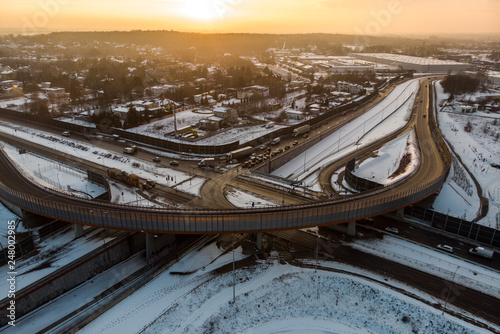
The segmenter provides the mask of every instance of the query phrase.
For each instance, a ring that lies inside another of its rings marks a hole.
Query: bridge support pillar
[[[146,243],[146,257],[147,261],[149,261],[153,255],[155,251],[154,239],[154,235],[153,235],[149,233],[145,233]]]
[[[333,225],[325,226],[328,228],[332,230],[347,234],[347,235],[351,236],[355,236],[356,234],[356,221],[351,221],[351,222]]]
[[[263,236],[262,232],[260,232],[256,234],[256,246],[258,251],[262,251],[262,234]]]
[[[400,217],[404,217],[404,208],[399,208],[396,212],[396,216]]]
[[[148,261],[157,253],[166,247],[170,247],[175,243],[176,239],[175,234],[158,234],[145,233],[146,249],[146,257]]]
[[[85,233],[83,227],[83,225],[78,224],[74,224],[75,238],[78,238],[84,235]]]
[[[347,223],[347,234],[350,236],[355,236],[356,234],[356,221],[351,221]]]

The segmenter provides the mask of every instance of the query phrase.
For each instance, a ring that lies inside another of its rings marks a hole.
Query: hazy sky
[[[401,34],[468,33],[500,33],[500,0],[300,0],[142,0],[0,0],[0,32],[31,33],[64,30],[118,30],[149,29],[206,32],[304,33],[315,32],[372,35]]]

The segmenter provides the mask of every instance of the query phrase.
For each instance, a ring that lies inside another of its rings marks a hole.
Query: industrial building
[[[382,64],[397,66],[405,70],[411,70],[420,73],[456,73],[464,71],[472,67],[471,65],[454,61],[429,58],[417,57],[403,55],[380,53],[357,53],[351,55],[359,59],[370,61]]]

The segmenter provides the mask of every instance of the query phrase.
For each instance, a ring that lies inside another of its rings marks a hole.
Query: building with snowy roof
[[[381,53],[357,53],[351,55],[359,59],[370,61],[382,64],[397,66],[405,70],[410,70],[421,73],[449,73],[447,72],[456,73],[465,71],[471,67],[469,64],[448,60],[444,60],[429,58],[417,57],[404,55]]]

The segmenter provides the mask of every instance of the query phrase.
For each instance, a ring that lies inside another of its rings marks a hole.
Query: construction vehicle
[[[142,184],[142,189],[145,190],[149,190],[155,187],[156,183],[154,182],[156,181],[150,180],[149,179],[147,180],[143,183]]]
[[[107,174],[109,178],[119,181],[127,185],[132,186],[138,187],[139,185],[139,177],[135,174],[130,174],[117,168],[107,169]]]
[[[253,151],[254,150],[252,146],[248,146],[230,152],[226,154],[226,160],[229,161],[233,159],[236,159],[250,155]]]
[[[293,130],[292,135],[294,137],[296,137],[300,135],[309,131],[310,129],[310,125],[303,125]]]
[[[135,146],[132,146],[124,148],[123,152],[127,154],[132,154],[136,152],[137,151],[137,147]]]

